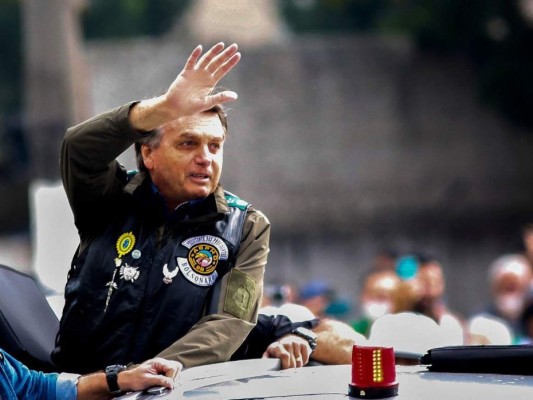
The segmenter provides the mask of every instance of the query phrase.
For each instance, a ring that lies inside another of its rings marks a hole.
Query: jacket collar
[[[140,198],[143,202],[147,200],[153,206],[160,210],[166,220],[185,222],[198,222],[216,219],[221,219],[223,215],[230,212],[225,196],[223,187],[219,184],[214,192],[205,198],[189,201],[179,206],[174,210],[168,210],[165,201],[152,184],[149,174],[144,172],[138,172],[130,173],[128,182],[124,188],[124,192],[136,198]]]

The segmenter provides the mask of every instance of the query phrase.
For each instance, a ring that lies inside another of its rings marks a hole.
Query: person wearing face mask
[[[361,314],[359,318],[351,323],[352,327],[358,332],[368,337],[372,323],[380,317],[386,314],[393,312],[394,302],[394,293],[401,281],[398,275],[393,271],[386,270],[369,274],[365,281],[363,289],[360,296],[360,304]]]
[[[490,339],[498,328],[494,325],[498,323],[507,327],[510,333],[510,343],[517,343],[522,334],[520,321],[525,305],[531,296],[533,273],[527,259],[521,254],[506,254],[497,258],[488,269],[489,285],[491,292],[491,301],[482,312],[474,314],[469,320],[470,332],[474,336],[478,335],[485,336],[490,344],[509,344],[507,343],[494,343],[494,339]]]

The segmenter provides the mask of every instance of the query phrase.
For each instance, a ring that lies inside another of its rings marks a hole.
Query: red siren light
[[[398,389],[399,385],[396,379],[394,351],[392,347],[384,347],[362,346],[354,345],[352,352],[352,377],[349,386],[349,396],[359,398],[375,399],[393,397],[398,395]]]

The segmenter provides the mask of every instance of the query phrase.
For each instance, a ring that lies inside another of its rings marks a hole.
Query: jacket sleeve
[[[161,352],[158,356],[181,362],[185,367],[189,367],[227,361],[239,347],[257,322],[257,316],[263,292],[263,280],[269,249],[270,225],[269,221],[260,211],[250,210],[243,228],[243,236],[237,257],[235,267],[218,282],[214,289],[215,303],[216,310],[203,318],[183,337]]]
[[[126,172],[116,159],[123,152],[137,140],[142,137],[142,133],[132,128],[128,119],[129,112],[135,101],[101,114],[68,129],[63,140],[60,157],[60,164],[63,183],[78,229],[82,230],[86,224],[105,217],[105,210],[113,205],[113,201],[122,191],[126,177]],[[94,212],[98,208],[103,212]]]
[[[305,321],[293,322],[287,315],[271,315],[259,314],[256,326],[252,330],[244,342],[232,357],[231,360],[237,360],[261,358],[264,353],[270,344],[289,334],[298,327],[304,327],[308,329],[313,329],[319,324],[319,319],[313,319]]]

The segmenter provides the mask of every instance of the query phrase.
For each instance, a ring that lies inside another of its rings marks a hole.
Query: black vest
[[[139,363],[156,355],[186,334],[204,315],[215,312],[218,304],[217,287],[222,278],[234,265],[240,242],[248,205],[228,192],[225,193],[230,212],[225,214],[216,212],[214,194],[203,200],[190,202],[169,216],[162,216],[163,207],[154,205],[154,195],[145,193],[141,201],[124,202],[118,216],[87,247],[80,255],[74,258],[65,290],[65,306],[52,359],[61,371],[88,373],[112,364]]]

